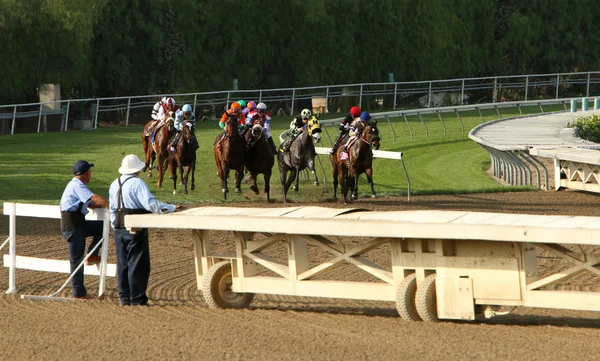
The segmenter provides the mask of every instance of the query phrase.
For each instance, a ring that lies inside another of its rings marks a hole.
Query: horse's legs
[[[293,168],[291,169],[290,170],[290,174],[288,179],[285,185],[285,193],[286,191],[286,194],[290,187],[297,177],[297,169]]]
[[[259,190],[257,186],[257,173],[249,172],[250,179],[252,183],[251,187],[250,188],[257,196],[259,194]]]
[[[221,170],[220,175],[222,183],[222,191],[224,195],[224,199],[227,199],[225,195],[229,192],[228,191],[227,181],[229,174],[230,171],[228,166],[225,166],[223,170]]]
[[[286,166],[281,167],[280,165],[280,180],[282,188],[283,202],[285,203],[287,202],[286,195],[287,192],[286,185],[287,172],[288,170]]]
[[[240,168],[236,169],[235,190],[236,193],[241,193],[241,182],[243,178],[244,174],[244,168],[243,166]]]
[[[271,171],[269,170],[264,173],[263,173],[265,185],[264,192],[266,193],[268,203],[270,200],[270,183]]]
[[[358,198],[358,181],[359,175],[358,171],[354,169],[352,173],[353,173],[352,180],[353,178],[353,183],[354,185],[352,189],[352,193],[351,196],[353,200],[357,200]]]
[[[184,188],[184,194],[188,195],[188,179],[190,171],[192,166],[190,165],[189,165],[185,167],[185,172],[184,174],[182,173],[182,177]],[[183,168],[182,166],[181,170],[183,173]]]
[[[337,163],[336,165],[333,161],[332,166],[333,170],[333,174],[332,179],[333,177],[333,183],[334,193],[333,198],[336,199],[337,197],[338,178],[338,172]]]
[[[372,168],[369,168],[365,170],[365,172],[366,176],[371,189],[371,196],[372,198],[376,198],[376,193],[374,189],[374,185],[372,177]]]
[[[158,166],[157,164],[158,170],[157,188],[161,189],[163,179],[164,177],[165,169],[165,165],[164,156],[161,151],[157,156],[158,160]]]
[[[299,180],[300,176],[299,174],[300,170],[298,166],[296,166],[295,171],[295,180],[294,191],[298,191],[299,189]]]
[[[342,168],[338,175],[339,182],[341,187],[341,191],[344,201],[344,203],[348,203],[348,197],[347,199],[349,182],[348,172]]]
[[[190,188],[192,191],[195,190],[195,167],[196,163],[194,160],[191,165],[191,175],[192,177],[191,188]]]
[[[319,182],[317,174],[315,170],[315,164],[314,159],[313,159],[308,162],[308,167],[312,173],[313,175],[314,180],[313,184],[317,186],[319,185]]]

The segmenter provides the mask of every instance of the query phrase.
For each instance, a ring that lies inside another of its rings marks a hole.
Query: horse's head
[[[254,124],[251,130],[252,137],[255,139],[259,139],[262,136],[263,132],[263,128],[262,124],[258,123]]]
[[[169,133],[170,132],[174,130],[174,124],[175,120],[172,115],[173,115],[173,112],[169,112],[169,116],[168,117],[165,121],[166,126],[167,125]]]
[[[189,143],[193,140],[194,136],[195,136],[193,128],[193,123],[189,121],[186,121],[182,129],[182,133],[185,140]]]
[[[313,117],[312,119],[308,121],[307,126],[307,130],[309,135],[311,135],[316,143],[319,143],[321,140],[321,131],[322,131],[320,122],[317,118]]]
[[[233,137],[238,130],[238,117],[237,113],[227,113],[227,120],[226,120],[224,129],[228,136]]]
[[[371,123],[366,126],[365,127],[362,133],[363,137],[364,140],[371,145],[371,147],[377,150],[379,149],[381,140],[378,128],[377,127],[377,121],[372,121]]]

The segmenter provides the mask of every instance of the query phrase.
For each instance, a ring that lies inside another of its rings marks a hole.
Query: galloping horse
[[[299,172],[308,167],[311,171],[314,177],[314,185],[319,185],[319,181],[315,169],[315,163],[314,161],[316,154],[313,138],[318,144],[321,138],[321,128],[319,122],[315,117],[303,127],[301,132],[292,143],[288,151],[284,151],[280,148],[277,158],[280,172],[280,176],[283,192],[283,202],[287,203],[287,193],[291,185],[295,179],[294,191],[298,191],[299,187]],[[289,179],[286,181],[288,170],[290,173]]]
[[[216,138],[214,144],[214,155],[218,171],[218,175],[221,180],[223,196],[227,199],[228,188],[227,181],[229,175],[230,169],[236,169],[235,184],[235,193],[241,193],[240,183],[243,176],[243,172],[245,157],[246,145],[245,141],[238,131],[238,121],[236,115],[229,115],[224,128],[225,134],[225,138],[220,148],[220,140],[223,135],[219,134]]]
[[[245,165],[250,175],[252,181],[251,190],[256,194],[260,194],[256,182],[257,175],[263,173],[265,185],[264,191],[267,196],[267,201],[270,201],[270,180],[274,163],[274,156],[263,131],[264,124],[257,122],[247,133],[246,139],[249,147]]]
[[[358,197],[358,178],[360,174],[365,173],[371,189],[372,198],[376,198],[372,176],[372,163],[373,157],[372,148],[379,149],[380,143],[379,131],[377,127],[377,122],[375,120],[370,124],[365,126],[360,137],[355,140],[348,150],[347,159],[342,159],[342,146],[333,154],[332,159],[333,174],[334,198],[337,198],[337,187],[339,182],[341,186],[341,191],[344,198],[344,203],[347,203],[347,194],[349,189],[352,189],[351,199],[355,201]]]
[[[176,194],[177,174],[177,169],[179,169],[179,173],[184,187],[184,194],[188,194],[188,190],[187,187],[189,174],[191,173],[191,190],[195,190],[195,177],[196,155],[196,137],[193,128],[193,122],[186,121],[181,131],[182,133],[175,147],[175,152],[169,152],[170,176],[173,180],[174,187],[173,194]],[[185,175],[183,170],[185,165]]]
[[[144,172],[148,169],[148,177],[152,177],[152,169],[155,158],[158,158],[158,165],[157,163],[158,174],[157,187],[161,188],[164,175],[167,168],[167,161],[169,156],[168,151],[168,143],[175,133],[174,123],[174,119],[172,116],[172,112],[170,112],[168,117],[162,125],[155,130],[154,141],[152,143],[152,136],[145,136],[147,129],[152,122],[149,122],[145,127],[142,136],[144,150],[146,157],[145,167],[141,170]]]

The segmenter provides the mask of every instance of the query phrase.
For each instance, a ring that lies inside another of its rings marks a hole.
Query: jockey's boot
[[[277,150],[273,140],[272,137],[268,137],[267,140],[270,146],[271,150],[274,155],[277,155]]]
[[[151,124],[147,130],[145,134],[145,136],[151,136],[154,129],[157,123],[157,121],[153,121],[155,122]]]
[[[339,137],[334,143],[331,150],[329,152],[330,155],[333,155],[339,147]]]

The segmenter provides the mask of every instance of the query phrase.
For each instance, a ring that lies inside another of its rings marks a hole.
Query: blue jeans
[[[149,241],[148,229],[143,229],[132,235],[127,229],[114,229],[117,263],[118,287],[121,305],[143,305],[147,304],[148,300],[146,293],[150,272],[150,264]]]
[[[70,257],[70,270],[72,274],[85,257],[85,247],[86,237],[93,237],[93,239],[89,246],[88,251],[89,252],[95,247],[102,238],[103,225],[103,221],[86,221],[86,225],[85,228],[75,228],[61,233],[66,240],[67,240]],[[72,292],[73,296],[85,296],[87,293],[84,283],[84,272],[83,267],[72,277]],[[93,254],[98,255],[99,249]]]

